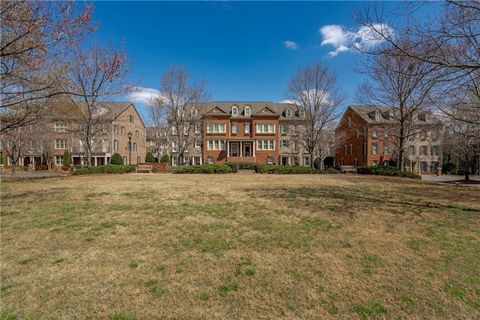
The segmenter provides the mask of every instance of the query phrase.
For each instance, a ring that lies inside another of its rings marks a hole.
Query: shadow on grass
[[[374,207],[382,205],[397,206],[428,209],[434,209],[451,211],[451,210],[467,212],[480,213],[480,208],[468,207],[462,205],[450,204],[442,204],[439,202],[450,199],[455,202],[455,195],[445,192],[437,193],[430,193],[427,188],[416,190],[410,190],[404,193],[400,190],[379,191],[366,186],[350,186],[346,187],[328,186],[322,186],[320,187],[278,188],[244,189],[250,196],[256,198],[275,199],[298,205],[307,205],[305,206],[318,205],[318,201],[324,204],[341,201],[357,206],[365,205],[369,207]]]

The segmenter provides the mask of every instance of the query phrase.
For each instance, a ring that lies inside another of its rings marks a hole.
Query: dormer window
[[[286,117],[292,117],[292,110],[289,108],[287,108],[286,111]]]
[[[251,115],[251,107],[249,106],[245,106],[244,113],[244,114],[246,117],[250,117]]]
[[[237,106],[232,106],[232,116],[238,116],[238,111],[239,111]]]
[[[299,116],[300,118],[304,118],[305,116],[305,110],[304,109],[300,109],[299,112]]]
[[[379,121],[381,116],[380,117],[380,112],[379,111],[375,111],[375,120],[378,121]]]

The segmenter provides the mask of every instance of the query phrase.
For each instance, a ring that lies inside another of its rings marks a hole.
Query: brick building
[[[29,128],[23,130],[31,132],[22,143],[23,147],[18,163],[19,167],[31,165],[36,168],[47,167],[47,162],[51,161],[54,166],[63,166],[63,154],[68,150],[72,155],[74,165],[81,165],[86,162],[84,150],[78,128],[82,124],[78,121],[79,109],[71,106],[63,105],[53,105],[48,108],[42,121]],[[101,102],[99,106],[99,129],[92,143],[93,149],[91,161],[92,165],[101,165],[108,164],[112,155],[117,152],[122,156],[124,163],[136,164],[144,161],[146,153],[146,128],[134,105],[128,102]],[[11,161],[8,156],[9,148],[7,140],[3,149],[4,163],[10,165]]]
[[[168,135],[185,134],[192,135],[194,141],[188,149],[183,161],[192,164],[232,162],[239,162],[289,164],[303,165],[310,166],[310,157],[301,146],[298,140],[298,136],[302,129],[302,120],[304,115],[298,107],[292,104],[284,103],[260,102],[242,102],[238,101],[226,102],[219,102],[213,101],[197,106],[198,116],[198,121],[190,132],[173,132],[170,127]],[[170,141],[168,152],[172,159],[172,165],[178,165],[180,160],[177,153],[175,143]]]
[[[387,164],[395,159],[394,124],[395,124],[393,110],[384,109],[373,106],[349,106],[343,115],[336,129],[337,140],[340,141],[335,151],[336,166],[366,166]],[[410,135],[406,142],[407,165],[410,171],[421,174],[436,172],[442,163],[442,123],[430,112],[419,112],[414,117]]]

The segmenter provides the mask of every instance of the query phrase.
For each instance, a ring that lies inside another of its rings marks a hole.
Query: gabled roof
[[[369,124],[391,124],[395,122],[395,114],[398,114],[398,109],[395,109],[371,105],[351,105],[347,108],[350,109],[356,113]],[[434,116],[432,112],[426,111],[419,111],[416,115],[414,122],[417,124],[441,124],[440,120]]]
[[[251,115],[267,115],[278,116],[282,119],[286,119],[285,114],[285,109],[290,108],[293,112],[293,116],[288,118],[289,119],[298,119],[298,108],[296,105],[289,103],[277,103],[265,101],[211,101],[203,103],[197,106],[200,114],[209,115],[215,115],[210,111],[215,108],[222,111],[223,113],[218,112],[217,115],[227,115],[236,118],[247,118],[250,116],[245,116],[245,109],[250,106],[251,109]],[[234,106],[238,107],[238,116],[232,116],[231,113]]]
[[[96,102],[99,111],[99,115],[104,119],[112,121],[116,119],[131,106],[133,107],[138,116],[141,121],[143,126],[146,127],[144,122],[141,116],[133,103],[129,102]],[[80,117],[82,111],[82,107],[86,107],[86,103],[82,102],[70,103],[72,102],[60,102],[50,104],[48,107],[49,116],[53,118],[72,118]]]

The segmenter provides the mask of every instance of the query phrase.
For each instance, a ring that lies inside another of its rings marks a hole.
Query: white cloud
[[[282,41],[285,48],[289,49],[294,50],[298,49],[298,44],[296,42],[288,40],[284,40],[286,41]]]
[[[129,97],[133,102],[136,102],[141,103],[147,105],[151,105],[154,101],[160,97],[161,97],[160,91],[152,88],[136,87],[130,92]]]
[[[363,26],[356,30],[349,30],[340,25],[328,25],[321,27],[319,31],[322,37],[321,46],[330,45],[336,49],[327,54],[332,58],[342,52],[350,51],[356,48],[360,50],[371,48],[380,44],[384,41],[379,34],[370,28]],[[393,34],[394,30],[386,24],[374,24],[373,27],[383,33]]]

